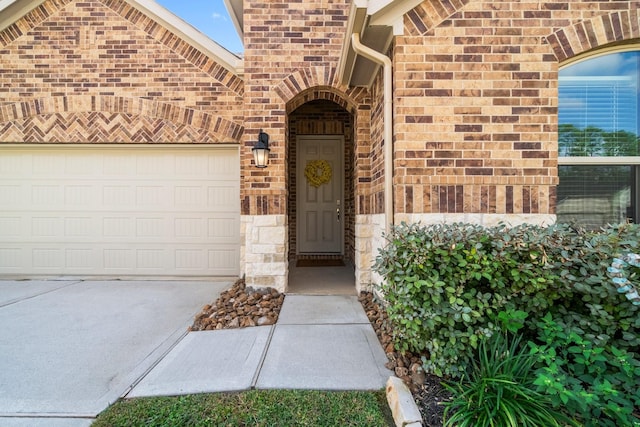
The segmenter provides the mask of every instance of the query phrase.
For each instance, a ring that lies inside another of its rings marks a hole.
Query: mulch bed
[[[420,355],[398,352],[394,348],[390,326],[386,312],[374,299],[373,294],[362,292],[359,299],[378,338],[389,360],[385,366],[392,371],[408,385],[420,410],[425,427],[441,427],[443,409],[442,402],[450,398],[449,393],[441,386],[439,377],[425,374],[422,369]],[[240,279],[228,290],[224,291],[216,301],[204,307],[196,317],[189,331],[219,330],[276,324],[285,296],[272,289],[247,290],[244,281]]]

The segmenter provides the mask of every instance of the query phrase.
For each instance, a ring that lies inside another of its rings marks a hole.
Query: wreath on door
[[[323,184],[327,183],[331,180],[332,174],[332,170],[330,164],[325,160],[314,160],[307,162],[305,169],[305,175],[309,184],[316,188]]]

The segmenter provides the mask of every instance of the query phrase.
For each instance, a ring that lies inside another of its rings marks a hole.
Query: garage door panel
[[[118,154],[109,152],[102,155],[101,165],[102,175],[113,177],[121,176],[119,177],[125,176],[136,175],[131,172],[136,170],[137,158],[138,157],[123,153]]]
[[[133,235],[135,228],[135,222],[131,217],[125,216],[104,216],[102,219],[102,235],[105,241],[114,240],[121,240],[129,236]]]
[[[0,250],[0,268],[4,274],[24,274],[28,270],[31,274],[88,275],[106,275],[110,276],[127,275],[143,275],[147,274],[179,276],[190,275],[204,276],[209,275],[231,275],[230,268],[239,262],[239,250],[238,245],[211,244],[206,248],[197,248],[190,244],[184,245],[177,244],[170,248],[151,248],[147,245],[141,244],[123,246],[116,244],[96,248],[76,243],[66,243],[64,248],[53,244],[31,243],[18,247],[5,244]],[[173,271],[167,275],[167,270]]]
[[[26,189],[24,189],[22,185],[18,184],[8,183],[2,183],[0,186],[0,207],[5,212],[10,209],[16,205],[24,205],[27,198],[26,195],[28,194]]]
[[[0,216],[0,236],[5,236],[6,238],[13,237],[18,237],[24,233],[24,218],[17,216]]]
[[[135,251],[130,248],[105,248],[103,251],[103,259],[105,271],[109,271],[113,274],[125,273],[136,269],[135,256]]]
[[[206,237],[206,229],[205,225],[206,223],[202,217],[179,217],[174,220],[175,239],[185,239],[189,240],[194,239],[200,239]]]
[[[45,271],[62,272],[65,265],[65,257],[64,250],[57,247],[39,247],[31,249],[32,254],[31,258],[32,262],[32,268],[36,271],[44,269]]]
[[[64,202],[65,206],[76,208],[88,207],[96,206],[99,202],[100,189],[98,186],[86,185],[68,185],[63,187],[64,189]]]
[[[105,209],[123,209],[126,207],[131,207],[135,206],[136,194],[136,190],[133,186],[121,184],[108,184],[103,186],[102,191],[102,204]]]
[[[30,201],[33,206],[42,208],[59,206],[64,203],[64,188],[59,185],[55,185],[34,183],[31,189],[31,199]]]
[[[236,194],[239,194],[239,186],[221,186],[217,187],[209,187],[207,191],[206,206],[208,209],[212,209],[221,212],[235,212],[235,207],[233,203],[233,200]]]
[[[239,268],[239,167],[238,150],[234,148],[219,149],[141,148],[66,148],[17,147],[0,149],[0,274],[164,275],[169,276],[198,275],[237,275]]]
[[[175,158],[175,162],[174,164],[176,177],[200,177],[209,176],[207,157],[195,155],[186,155]]]
[[[230,178],[240,174],[240,163],[236,161],[231,161],[232,159],[228,157],[218,156],[208,156],[208,165],[207,174],[215,178],[216,180],[236,182],[236,181]]]
[[[234,262],[239,259],[239,250],[235,248],[233,250],[221,249],[212,249],[208,250],[208,268],[214,271],[223,271],[228,264]]]
[[[220,216],[218,217],[209,219],[208,223],[207,236],[208,239],[219,241],[222,243],[232,243],[236,237],[235,236],[235,230],[240,228],[239,218],[230,216],[226,217]]]
[[[7,272],[12,273],[19,273],[22,269],[22,261],[25,257],[23,255],[24,249],[17,247],[12,247],[11,245],[7,245],[4,247],[0,248],[0,269]]]

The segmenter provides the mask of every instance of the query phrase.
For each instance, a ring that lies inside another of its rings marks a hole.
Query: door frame
[[[296,140],[297,154],[296,159],[296,196],[296,248],[295,252],[297,256],[302,255],[313,255],[313,252],[300,252],[300,238],[301,234],[300,229],[302,224],[301,219],[302,205],[299,200],[301,184],[303,185],[304,170],[299,155],[302,146],[306,141],[325,140],[327,139],[338,140],[339,144],[339,167],[342,172],[339,185],[340,191],[341,208],[344,209],[345,185],[344,160],[345,140],[343,135],[326,134],[324,135],[297,135]],[[345,228],[346,224],[344,212],[343,210],[339,238],[340,248],[338,252],[318,252],[318,254],[327,255],[335,255],[344,256],[345,252]]]

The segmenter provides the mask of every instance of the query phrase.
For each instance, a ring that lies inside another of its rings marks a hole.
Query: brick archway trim
[[[435,0],[431,1],[425,1],[410,11],[405,14],[405,29],[409,31],[409,35],[418,36],[424,35],[463,8],[471,0],[461,0],[454,2],[447,0]]]
[[[297,70],[283,79],[274,89],[280,98],[287,103],[303,91],[312,87],[321,86],[331,86],[335,78],[335,68],[329,67],[317,66]]]
[[[44,98],[8,104],[0,106],[0,141],[51,142],[192,142],[239,142],[243,133],[243,126],[210,113],[146,99],[106,96],[79,95]]]
[[[609,44],[640,37],[640,16],[638,10],[622,10],[584,20],[569,27],[563,28],[546,37],[546,41],[551,47],[558,61],[560,62],[589,50]]]
[[[311,67],[297,70],[283,79],[275,88],[274,90],[278,95],[286,104],[287,115],[303,104],[309,101],[319,99],[331,100],[344,108],[352,114],[357,110],[357,104],[365,98],[368,91],[363,88],[352,88],[345,92],[333,86],[336,75],[336,69],[332,67],[319,67]]]
[[[330,87],[315,87],[304,90],[294,98],[288,102],[286,108],[287,114],[291,113],[299,107],[310,101],[317,100],[326,100],[331,101],[342,107],[348,112],[353,115],[357,109],[356,105],[352,102],[350,96]]]

